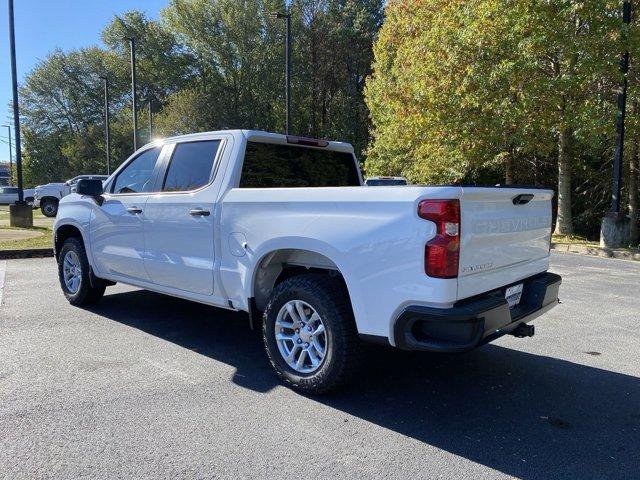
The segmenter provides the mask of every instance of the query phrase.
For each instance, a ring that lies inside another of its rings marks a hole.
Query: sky
[[[100,36],[102,29],[115,14],[120,14],[128,10],[142,10],[152,18],[157,18],[161,9],[168,4],[168,0],[14,0],[14,9],[16,41],[17,70],[19,84],[32,68],[50,52],[58,48],[65,50],[101,44]],[[8,105],[12,97],[9,49],[9,34],[7,0],[0,0],[0,125],[11,124],[13,138],[13,122]],[[6,127],[0,127],[0,162],[9,161],[9,152]]]

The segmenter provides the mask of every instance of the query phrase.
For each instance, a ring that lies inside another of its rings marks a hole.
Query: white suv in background
[[[17,202],[19,198],[18,192],[19,192],[18,187],[8,186],[0,186],[0,204],[5,205],[13,204]],[[23,189],[23,198],[27,204],[33,205],[34,199],[35,189]]]

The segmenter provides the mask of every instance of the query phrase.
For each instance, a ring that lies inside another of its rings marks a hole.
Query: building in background
[[[11,177],[10,166],[9,162],[0,162],[0,186],[7,186],[11,185],[10,180]]]

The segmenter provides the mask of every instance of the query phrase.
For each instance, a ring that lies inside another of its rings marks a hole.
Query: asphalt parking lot
[[[0,261],[0,478],[36,478],[446,478],[601,479],[640,478],[640,263],[555,253],[551,270],[564,276],[560,306],[538,320],[534,339],[502,338],[469,354],[444,356],[372,349],[362,375],[349,387],[330,396],[307,398],[279,385],[264,356],[258,335],[250,333],[244,316],[118,285],[109,289],[102,303],[88,311],[69,306],[59,291],[53,259]]]

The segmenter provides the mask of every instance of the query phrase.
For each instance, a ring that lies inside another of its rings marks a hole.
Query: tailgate
[[[460,200],[461,220],[461,237],[458,288],[458,299],[466,298],[498,288],[547,270],[548,264],[552,217],[551,208],[552,191],[539,189],[515,188],[491,188],[463,187],[463,193]]]

